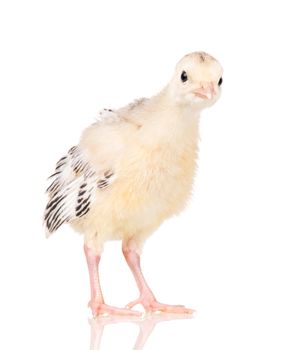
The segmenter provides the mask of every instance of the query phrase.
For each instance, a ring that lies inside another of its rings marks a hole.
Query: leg
[[[170,305],[159,303],[150,289],[142,273],[140,263],[140,256],[137,250],[135,245],[131,242],[123,242],[123,253],[126,260],[133,274],[140,292],[140,297],[136,300],[128,304],[127,307],[131,308],[138,304],[142,304],[144,308],[147,312],[161,311],[170,313],[191,314],[195,311],[194,310],[188,309],[181,305]]]
[[[91,294],[91,299],[88,306],[92,309],[93,316],[97,316],[100,314],[107,314],[126,315],[137,316],[141,315],[140,313],[132,310],[125,309],[113,307],[105,304],[101,289],[99,278],[98,268],[100,260],[100,255],[95,252],[95,250],[88,247],[84,244],[84,249],[88,267],[90,280]]]

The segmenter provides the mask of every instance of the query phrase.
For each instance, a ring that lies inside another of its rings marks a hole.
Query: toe
[[[124,308],[120,308],[103,304],[98,305],[100,306],[93,306],[92,304],[91,308],[93,316],[96,317],[100,315],[113,315],[126,316],[130,316],[141,317],[142,316],[141,312]]]
[[[157,305],[153,306],[155,310],[170,313],[183,314],[187,314],[192,315],[194,312],[194,310],[186,308],[183,306],[177,306],[162,304]]]
[[[135,305],[142,304],[141,300],[139,299],[137,299],[131,302],[126,305],[126,308],[129,309],[133,308]]]
[[[127,308],[119,308],[106,305],[103,307],[103,311],[106,313],[114,315],[134,316],[140,316],[142,315],[141,312],[135,311],[136,310],[131,310]]]

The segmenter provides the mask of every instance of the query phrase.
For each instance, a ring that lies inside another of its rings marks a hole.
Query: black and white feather
[[[46,207],[44,217],[44,223],[46,227],[46,232],[47,236],[57,230],[62,224],[71,222],[84,216],[88,213],[95,200],[95,194],[97,190],[102,190],[109,186],[113,179],[113,173],[110,169],[98,175],[92,165],[88,162],[83,153],[77,145],[70,149],[67,155],[63,157],[57,162],[54,174],[49,177],[53,180],[47,190],[49,197],[49,201]]]

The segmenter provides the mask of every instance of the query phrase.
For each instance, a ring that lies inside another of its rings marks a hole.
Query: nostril
[[[202,82],[201,84],[201,88],[205,90],[209,89],[210,90],[214,90],[214,86],[212,82]]]

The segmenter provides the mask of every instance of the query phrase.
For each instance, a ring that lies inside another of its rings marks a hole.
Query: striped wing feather
[[[95,199],[95,193],[97,189],[102,190],[109,186],[113,175],[112,171],[108,170],[104,172],[102,176],[98,176],[93,168],[86,159],[79,147],[75,146],[70,149],[67,155],[63,157],[57,162],[54,174],[49,177],[52,181],[50,185],[46,190],[50,197],[45,210],[44,223],[46,227],[47,235],[49,235],[55,231],[63,224],[82,217],[88,213]]]

